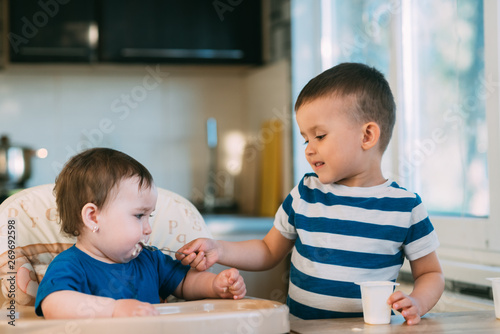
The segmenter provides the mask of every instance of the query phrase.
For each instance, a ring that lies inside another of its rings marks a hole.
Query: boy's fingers
[[[203,260],[194,268],[198,271],[204,271],[208,269],[208,267],[206,263],[206,260],[205,259]]]
[[[203,258],[204,257],[199,257],[198,254],[193,253],[188,256],[190,260],[190,265],[195,268],[196,267],[202,262]]]
[[[197,240],[192,241],[178,249],[177,251],[184,254],[189,255],[198,251],[199,251],[202,245],[201,241],[199,239],[195,239]]]
[[[201,252],[197,254],[195,258],[192,262],[191,266],[199,271],[203,271],[207,269],[206,257],[205,257],[203,252]]]
[[[176,258],[182,261],[180,262],[184,265],[192,265],[193,260],[197,257],[196,256],[192,254],[186,255],[183,258],[181,254],[177,254],[176,253]],[[177,256],[181,257],[182,258],[178,258]]]

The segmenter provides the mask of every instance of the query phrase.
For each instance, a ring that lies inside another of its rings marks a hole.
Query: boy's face
[[[362,143],[363,139],[363,124],[354,121],[348,114],[353,107],[353,99],[349,97],[329,96],[315,99],[303,105],[297,110],[296,117],[301,134],[304,138],[307,145],[305,149],[306,158],[313,170],[318,176],[321,183],[336,183],[351,186],[363,186],[363,176],[366,160],[363,155]]]
[[[142,240],[147,242],[152,229],[149,221],[151,213],[155,210],[157,199],[157,191],[154,185],[149,188],[142,187],[140,190],[138,185],[139,177],[134,177],[121,180],[110,195],[109,202],[102,208],[98,210],[97,217],[99,228],[94,246],[97,250],[98,254],[94,254],[102,261],[114,263],[124,263],[128,262],[137,256],[138,243]]]

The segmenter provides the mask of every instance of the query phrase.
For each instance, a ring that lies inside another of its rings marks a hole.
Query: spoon
[[[186,254],[172,250],[164,248],[162,248],[160,249],[154,246],[149,245],[145,244],[145,242],[144,241],[140,241],[139,243],[143,248],[148,250],[151,251],[159,251],[173,253],[180,254],[186,256]]]

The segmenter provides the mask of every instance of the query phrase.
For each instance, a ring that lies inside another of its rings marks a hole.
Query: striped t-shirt
[[[304,319],[314,319],[363,316],[360,289],[354,282],[385,280],[395,281],[405,257],[412,261],[429,254],[439,246],[438,239],[419,196],[400,187],[394,182],[388,181],[381,185],[370,187],[351,187],[335,184],[322,184],[316,175],[311,173],[306,175],[287,197],[277,212],[274,225],[284,237],[295,240],[291,261],[289,292],[287,301],[291,314]]]

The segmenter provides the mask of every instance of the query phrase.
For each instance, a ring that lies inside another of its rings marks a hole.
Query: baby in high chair
[[[159,314],[153,305],[171,295],[188,300],[207,298],[243,298],[246,293],[246,286],[238,271],[233,268],[225,270],[218,274],[197,271],[157,251],[146,250],[141,246],[147,243],[151,230],[149,219],[156,206],[157,192],[152,176],[144,166],[130,156],[115,150],[104,148],[95,148],[84,151],[69,160],[57,178],[54,190],[63,232],[77,237],[76,244],[59,254],[51,263],[38,289],[35,305],[36,313],[47,318],[76,318],[146,316]]]

